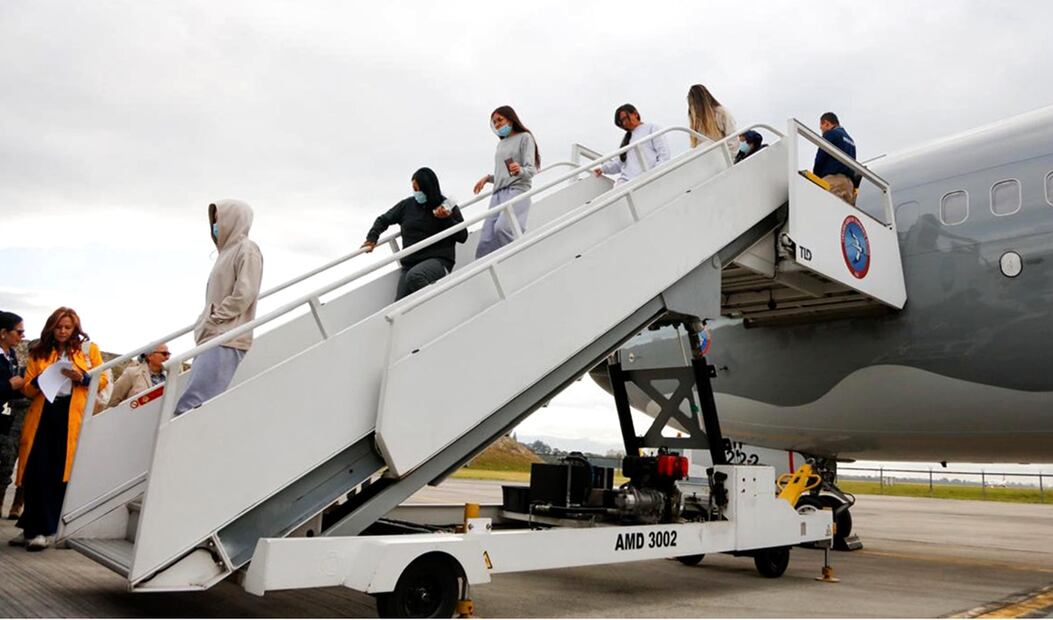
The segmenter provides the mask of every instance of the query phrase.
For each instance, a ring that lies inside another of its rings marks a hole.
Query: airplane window
[[[968,216],[968,194],[964,191],[956,191],[947,194],[941,199],[940,212],[940,217],[943,224],[948,225],[955,225],[964,222]]]
[[[1001,216],[1013,214],[1020,210],[1021,206],[1021,190],[1019,181],[1012,179],[1011,180],[1001,181],[992,186],[991,191],[991,209],[993,214]]]
[[[1046,199],[1048,204],[1053,205],[1053,171],[1049,172],[1045,179],[1045,189]]]

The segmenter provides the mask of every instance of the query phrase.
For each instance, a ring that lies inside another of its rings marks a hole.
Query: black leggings
[[[27,461],[23,477],[24,505],[23,513],[16,525],[23,530],[27,540],[39,535],[50,536],[57,532],[66,485],[64,478],[66,460],[69,417],[71,397],[57,397],[54,403],[45,402]]]

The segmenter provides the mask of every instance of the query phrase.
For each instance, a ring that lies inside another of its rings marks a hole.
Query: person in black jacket
[[[0,506],[2,506],[18,454],[22,425],[29,403],[22,393],[24,370],[19,363],[15,348],[23,341],[24,327],[22,318],[12,312],[0,312]],[[21,489],[16,489],[14,498],[8,518],[17,518],[21,513],[23,503]]]
[[[437,176],[429,167],[418,169],[412,176],[414,195],[399,202],[387,212],[377,218],[361,247],[368,253],[374,249],[381,234],[391,225],[398,224],[401,230],[404,250],[464,221],[458,206],[454,205],[442,194]],[[467,229],[461,231],[401,259],[402,272],[398,284],[396,301],[442,278],[454,268],[456,255],[455,244],[465,242],[468,236]]]
[[[830,184],[830,191],[850,204],[855,205],[855,189],[858,185],[856,179],[857,175],[855,171],[821,149],[817,149],[813,170],[813,174]],[[845,129],[840,126],[838,117],[833,112],[827,112],[820,117],[820,128],[823,138],[854,160],[856,156],[856,145]]]

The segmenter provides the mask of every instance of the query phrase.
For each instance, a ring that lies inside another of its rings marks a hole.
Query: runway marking
[[[1049,586],[999,602],[987,604],[952,616],[954,618],[1020,618],[1029,617],[1033,618],[1046,617],[1049,612],[1053,610],[1053,586]]]
[[[888,552],[864,549],[852,553],[858,555],[884,557],[954,565],[1004,569],[1020,571],[1053,574],[1053,568],[1044,566],[995,561],[972,560],[943,556]]]

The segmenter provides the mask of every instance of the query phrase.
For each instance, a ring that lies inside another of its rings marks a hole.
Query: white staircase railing
[[[322,296],[367,276],[418,251],[454,235],[490,217],[495,217],[503,210],[511,221],[516,221],[513,208],[516,204],[590,171],[599,163],[606,162],[634,149],[638,151],[644,143],[668,133],[679,132],[698,136],[697,132],[685,127],[669,127],[638,141],[629,144],[585,165],[578,166],[558,178],[517,196],[495,209],[488,210],[406,249],[401,250],[381,260],[338,280],[297,298],[264,315],[180,354],[172,356],[164,366],[169,375],[161,414],[162,422],[170,418],[179,397],[179,370],[186,361],[282,317],[306,305],[317,319]],[[721,142],[706,145],[678,163],[676,159],[658,167],[667,170],[657,176],[648,175],[640,179],[639,183],[628,184],[618,197],[667,174],[687,162],[710,152],[725,144]],[[550,224],[548,235],[580,220],[580,218]],[[741,131],[762,128],[782,138],[783,133],[770,126],[757,123]],[[493,258],[487,256],[472,269],[485,269],[484,265],[493,264]],[[412,303],[420,295],[413,295],[394,305],[396,313],[403,303]],[[516,243],[501,251],[518,252]],[[724,147],[728,166],[732,164],[731,155]],[[319,329],[325,339],[325,326],[318,320]],[[614,203],[613,199],[604,201],[602,209]],[[426,294],[429,299],[438,292],[429,290]],[[518,239],[523,233],[516,229],[514,233]],[[447,289],[440,280],[441,291]],[[593,206],[589,213],[599,209]],[[356,252],[348,257],[358,256]]]

